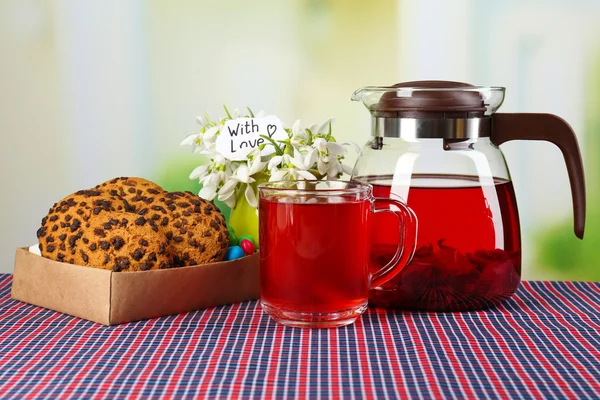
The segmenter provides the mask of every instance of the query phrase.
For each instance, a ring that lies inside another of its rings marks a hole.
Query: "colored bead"
[[[229,261],[241,258],[245,256],[245,254],[241,247],[237,246],[232,246],[227,249],[224,260]]]
[[[255,247],[253,243],[249,240],[245,239],[242,239],[240,243],[240,246],[245,253],[246,255],[250,255],[254,253],[255,249]]]
[[[241,235],[238,237],[241,244],[242,239],[243,240],[249,240],[256,248],[256,242],[254,238],[250,235],[246,234],[242,235]]]

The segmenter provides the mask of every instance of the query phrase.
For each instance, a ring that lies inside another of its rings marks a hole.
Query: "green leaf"
[[[306,131],[308,135],[308,141],[307,145],[312,145],[313,143],[313,135],[310,129],[308,128],[306,128]]]
[[[284,154],[283,150],[280,147],[273,139],[266,135],[260,135],[258,136],[266,140],[274,146],[276,153],[276,154],[280,156]]]
[[[254,118],[255,116],[253,112],[250,108],[251,107],[247,107],[247,109],[251,117]]]
[[[214,126],[216,125],[215,122],[211,120],[211,119],[205,111],[204,116],[206,120],[210,125]]]
[[[228,118],[229,118],[231,121],[232,117],[227,107],[225,106],[227,105],[223,105],[223,107],[226,113]]]

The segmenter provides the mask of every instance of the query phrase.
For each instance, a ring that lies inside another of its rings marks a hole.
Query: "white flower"
[[[314,163],[308,164],[313,157],[310,153],[305,158],[299,151],[295,151],[294,157],[292,157],[288,154],[273,157],[269,163],[269,167],[271,174],[269,181],[294,180],[313,180],[317,179],[312,173],[308,171]]]
[[[239,182],[231,177],[230,177],[223,185],[219,190],[218,196],[218,200],[222,201],[231,208],[234,208],[237,200],[235,190]]]
[[[351,168],[342,164],[339,158],[348,152],[344,146],[335,142],[329,142],[323,138],[317,138],[314,143],[314,146],[318,153],[317,165],[317,169],[321,175],[326,175],[330,179],[335,179],[342,173],[351,173]]]
[[[217,188],[218,192],[217,198],[232,208],[236,205],[237,201],[236,190],[240,184],[245,185],[244,193],[247,201],[253,207],[257,206],[256,194],[251,184],[257,181],[252,176],[263,171],[267,165],[267,161],[263,163],[259,149],[254,149],[248,156],[248,162],[238,162],[232,163],[231,172],[224,181],[223,185],[219,188]]]
[[[291,129],[291,135],[290,141],[293,146],[300,146],[308,144],[308,132],[304,129],[300,129],[300,120],[296,120]]]
[[[248,154],[247,159],[248,157],[249,175],[251,176],[257,173],[261,172],[267,167],[268,163],[267,161],[263,161],[260,149],[257,148]]]
[[[216,153],[216,139],[221,127],[208,122],[206,118],[202,117],[197,117],[197,122],[202,125],[199,133],[194,133],[189,135],[179,144],[182,146],[192,145],[192,152],[211,156]]]
[[[190,175],[190,179],[198,179],[203,186],[199,193],[199,196],[210,201],[214,200],[220,187],[225,183],[232,172],[232,168],[231,161],[227,160],[220,154],[216,154],[209,164],[197,167]]]
[[[270,181],[287,180],[317,180],[315,169],[319,178],[337,179],[342,173],[351,173],[351,168],[342,164],[347,146],[352,146],[359,153],[358,146],[351,143],[337,144],[331,133],[331,126],[335,119],[329,119],[320,125],[313,125],[308,128],[302,128],[298,119],[288,131],[289,140],[276,145],[279,155],[273,154],[264,158],[258,148],[251,152],[244,161],[230,161],[216,151],[216,141],[224,124],[231,119],[236,119],[244,116],[236,109],[230,112],[226,109],[227,117],[214,121],[207,115],[197,117],[197,121],[200,126],[199,132],[190,134],[181,142],[181,146],[192,146],[193,152],[209,156],[210,162],[199,166],[190,173],[190,179],[197,179],[202,185],[199,195],[208,200],[218,199],[232,208],[236,206],[237,198],[243,193],[247,202],[253,207],[257,207],[256,181],[259,175],[268,170]],[[266,113],[262,111],[253,115],[258,118]]]
[[[214,126],[212,127],[211,127],[205,131],[202,137],[203,141],[212,141],[214,137],[215,141],[216,140],[216,136],[219,131],[220,127],[218,126]]]
[[[313,130],[313,133],[320,134],[327,134],[331,133],[331,125],[335,122],[335,118],[330,118],[324,122],[318,129],[315,133]]]
[[[256,194],[253,188],[250,184],[246,185],[245,193],[245,197],[248,203],[251,207],[257,208],[258,204]]]
[[[189,134],[180,144],[180,146],[185,146],[194,145],[200,136],[202,134],[198,133],[191,133],[193,134]]]
[[[189,179],[197,179],[202,180],[206,175],[210,166],[210,164],[204,164],[195,168],[189,176]]]

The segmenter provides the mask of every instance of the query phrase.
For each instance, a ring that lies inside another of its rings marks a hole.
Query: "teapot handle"
[[[491,141],[497,146],[512,140],[541,140],[551,142],[561,150],[567,167],[572,195],[574,214],[574,228],[575,234],[579,239],[583,239],[585,226],[586,206],[585,182],[581,155],[575,133],[565,120],[555,115],[549,114],[527,113],[497,113],[492,116],[492,124]]]

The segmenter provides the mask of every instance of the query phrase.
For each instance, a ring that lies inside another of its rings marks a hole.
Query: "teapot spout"
[[[360,88],[355,91],[354,92],[351,97],[351,101],[363,101],[364,94],[367,88],[363,87],[364,88]]]
[[[383,94],[391,90],[395,89],[391,87],[375,86],[366,86],[356,90],[352,95],[351,98],[352,101],[359,101],[363,103],[367,109],[372,110],[374,105],[378,103]]]

